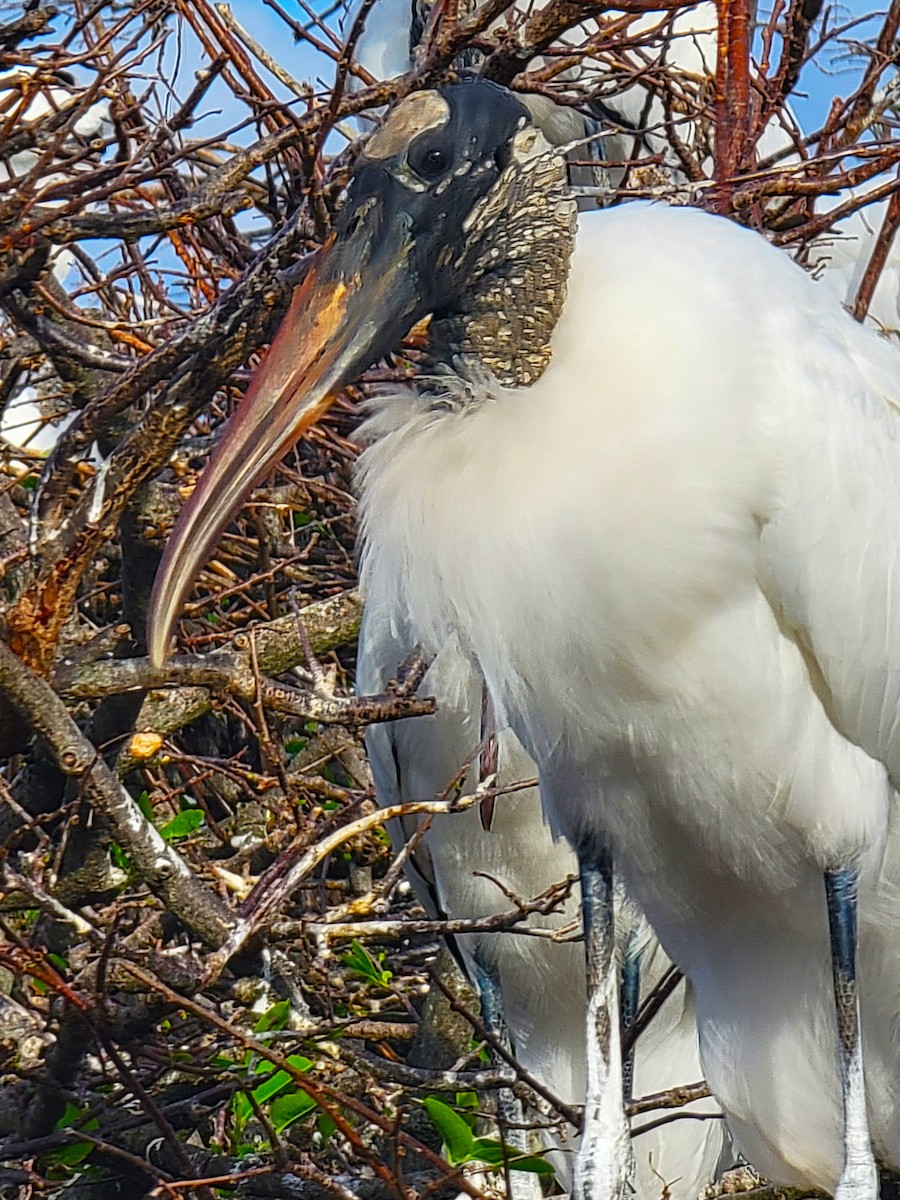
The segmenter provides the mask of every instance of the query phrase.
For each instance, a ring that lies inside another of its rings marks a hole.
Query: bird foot
[[[624,1172],[617,1161],[606,1158],[602,1165],[594,1156],[584,1154],[583,1144],[577,1155],[571,1194],[571,1200],[633,1200],[634,1192],[632,1185],[627,1179],[623,1178]]]
[[[834,1200],[878,1200],[879,1194],[878,1172],[872,1154],[847,1159],[834,1196]]]

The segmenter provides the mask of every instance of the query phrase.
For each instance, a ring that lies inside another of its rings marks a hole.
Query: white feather
[[[756,1166],[777,1181],[834,1188],[841,1170],[841,1105],[821,868],[856,860],[860,870],[860,983],[872,1131],[877,1155],[900,1163],[900,1101],[896,1088],[900,968],[892,941],[898,920],[898,849],[890,842],[888,771],[872,754],[889,756],[891,702],[900,659],[889,616],[900,496],[900,360],[887,344],[855,324],[798,267],[756,235],[696,211],[634,204],[583,219],[550,369],[529,389],[490,388],[480,404],[458,411],[403,392],[383,399],[366,430],[373,442],[362,459],[365,582],[377,572],[391,583],[383,604],[404,617],[434,652],[458,631],[465,652],[487,680],[496,703],[540,767],[545,806],[557,829],[576,841],[584,830],[612,834],[624,875],[667,949],[695,984],[703,1066],[742,1147]]]
[[[498,799],[490,832],[484,831],[477,808],[433,820],[410,877],[422,903],[435,915],[489,917],[512,906],[504,890],[526,901],[578,871],[576,858],[565,843],[549,838],[536,788]],[[456,940],[474,979],[476,954],[500,979],[507,1023],[519,1062],[563,1101],[579,1105],[585,1096],[585,1028],[587,1003],[583,945],[509,933],[461,935]],[[434,797],[448,787],[480,742],[481,685],[453,637],[440,649],[419,690],[438,699],[439,710],[434,716],[370,727],[366,743],[380,804]],[[714,1102],[700,1101],[686,1107],[687,1118],[646,1132],[634,1141],[636,1194],[647,1200],[667,1194],[673,1200],[694,1200],[715,1175],[728,1143],[721,1119],[697,1120],[697,1114],[717,1112]],[[681,985],[638,1040],[633,1093],[641,1097],[702,1078],[692,998]],[[364,692],[380,692],[416,641],[384,599],[393,590],[378,562],[369,576],[356,685]],[[623,948],[633,931],[642,943],[642,997],[648,996],[670,965],[638,912],[620,897],[617,909],[617,942]],[[536,768],[508,728],[499,735],[499,778],[505,784],[533,778]],[[578,888],[558,915],[529,917],[529,927],[558,929],[579,922]],[[566,1142],[547,1139],[560,1177],[568,1185],[575,1142],[570,1132]],[[395,845],[402,845],[413,829],[391,829]],[[646,1115],[633,1123],[637,1128],[649,1122]]]

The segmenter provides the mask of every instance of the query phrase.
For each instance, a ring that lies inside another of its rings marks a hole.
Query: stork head
[[[150,606],[149,653],[156,663],[163,662],[175,618],[195,575],[209,555],[227,521],[250,490],[330,404],[336,394],[379,359],[392,352],[416,322],[431,314],[430,336],[432,356],[458,362],[472,355],[505,383],[529,384],[549,361],[547,321],[536,320],[535,311],[549,313],[552,326],[561,307],[575,220],[575,207],[568,192],[564,164],[533,123],[529,108],[511,93],[489,82],[472,82],[411,94],[389,112],[381,128],[369,138],[358,160],[335,227],[294,296],[287,315],[244,398],[178,520],[159,569]],[[511,286],[518,290],[515,305],[504,302]]]

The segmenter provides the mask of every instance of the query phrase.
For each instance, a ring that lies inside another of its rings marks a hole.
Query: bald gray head
[[[528,109],[511,93],[485,81],[444,87],[408,97],[393,109],[360,155],[335,228],[294,297],[287,317],[177,524],[159,572],[151,603],[150,653],[157,662],[164,657],[171,627],[193,578],[236,506],[286,449],[322,413],[343,386],[356,380],[370,364],[392,351],[417,321],[431,313],[430,353],[462,374],[489,372],[508,385],[526,385],[538,378],[550,360],[550,337],[562,307],[575,226],[575,206],[569,194],[564,162],[536,129]]]
[[[486,369],[508,384],[530,383],[542,373],[549,360],[549,338],[562,306],[575,225],[575,207],[568,188],[565,163],[537,126],[530,105],[507,90],[486,81],[472,81],[411,95],[394,107],[363,150],[336,227],[336,245],[352,243],[366,255],[367,270],[378,271],[377,259],[400,236],[409,241],[409,268],[416,278],[416,308],[398,317],[407,328],[422,316],[433,314],[431,341],[435,358],[475,355]]]

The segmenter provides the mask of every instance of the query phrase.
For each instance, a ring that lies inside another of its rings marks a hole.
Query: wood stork
[[[658,92],[638,80],[614,92],[604,85],[603,67],[595,60],[586,57],[574,72],[581,86],[590,85],[602,92],[602,110],[622,123],[618,132],[607,133],[594,149],[610,164],[609,179],[613,189],[621,184],[623,173],[615,164],[651,156],[663,166],[659,174],[682,186],[688,184],[680,159],[671,145],[671,120],[682,143],[702,161],[711,151],[701,151],[696,142],[703,136],[691,114],[673,115]],[[686,91],[712,87],[717,59],[717,9],[712,0],[702,0],[666,15],[661,12],[648,12],[630,22],[631,34],[642,35],[641,60],[644,67],[660,66],[680,80]],[[879,201],[860,208],[841,219],[806,248],[806,264],[812,275],[851,309],[883,222],[888,201]],[[356,60],[377,80],[402,75],[413,67],[413,53],[429,7],[427,0],[377,0],[368,13],[355,52]],[[865,320],[873,327],[900,337],[900,246],[893,246],[878,279]],[[796,120],[787,110],[766,125],[755,146],[757,157],[774,160],[782,170],[800,163],[789,128]],[[549,111],[541,122],[544,135],[560,144],[598,133],[598,122],[581,123],[580,113],[574,108],[559,108],[557,129],[549,128]],[[596,22],[588,18],[572,35],[576,42],[597,31]],[[845,201],[848,192],[819,198],[819,212]],[[524,16],[523,9],[513,3],[498,21]],[[595,178],[569,176],[576,183],[597,183]],[[879,175],[866,186],[872,188],[886,181]],[[535,0],[533,7],[541,8],[546,0]],[[860,200],[865,189],[855,189]]]
[[[36,189],[66,179],[67,175],[59,173],[59,155],[47,153],[36,145],[37,137],[30,143],[23,135],[31,132],[48,134],[42,127],[51,119],[55,130],[62,130],[60,149],[70,154],[79,142],[84,145],[106,138],[112,129],[109,100],[105,97],[95,101],[81,113],[77,108],[84,92],[67,72],[39,73],[30,65],[0,72],[0,117],[21,135],[14,140],[15,148],[12,152],[0,145],[0,182],[27,177],[38,168],[42,168],[33,182]],[[72,164],[67,164],[71,175]]]
[[[757,235],[695,210],[634,203],[583,217],[578,235],[563,164],[513,95],[484,82],[416,93],[397,105],[362,153],[334,233],[304,283],[256,379],[182,515],[158,577],[149,645],[159,663],[186,588],[239,499],[346,384],[430,313],[429,354],[416,384],[383,394],[368,420],[361,476],[365,574],[376,559],[394,580],[392,611],[406,613],[433,652],[455,635],[489,687],[496,711],[539,765],[544,810],[579,853],[589,918],[607,885],[610,852],[668,951],[693,982],[705,1074],[749,1160],[774,1180],[835,1190],[839,1200],[874,1200],[876,1161],[900,1166],[899,1042],[900,962],[893,943],[900,912],[900,839],[892,788],[900,770],[896,725],[900,671],[892,589],[900,550],[900,358],[893,346],[856,324],[796,266]],[[621,1188],[626,1130],[615,1094],[617,1020],[595,1003],[589,1008],[587,1129],[575,1172],[577,1193],[611,1200]],[[590,926],[593,954],[603,953],[603,927]]]

